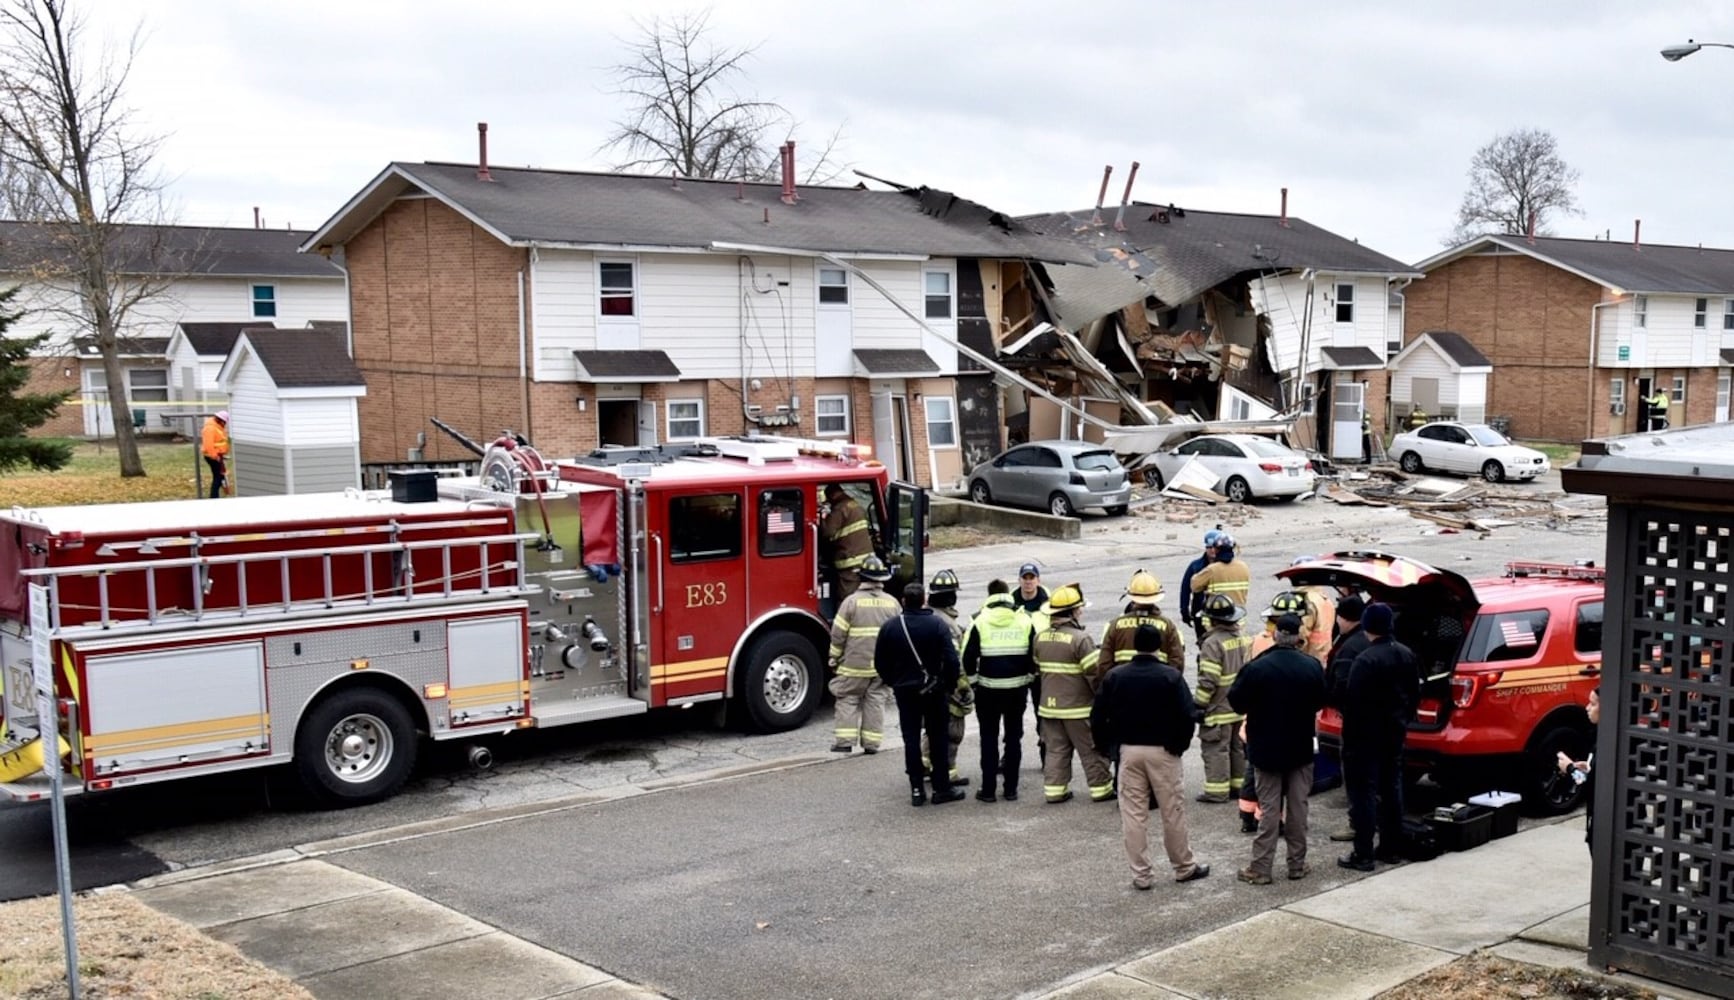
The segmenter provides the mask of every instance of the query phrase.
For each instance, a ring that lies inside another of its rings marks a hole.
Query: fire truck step
[[[597,697],[552,701],[539,701],[534,706],[533,713],[538,727],[542,728],[630,715],[643,714],[648,711],[647,703],[638,699],[621,695],[606,695]]]

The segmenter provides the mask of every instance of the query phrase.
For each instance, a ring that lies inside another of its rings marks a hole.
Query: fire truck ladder
[[[449,539],[389,542],[314,550],[288,550],[206,556],[197,553],[199,546],[219,540],[194,535],[187,539],[195,553],[190,556],[92,566],[54,567],[23,570],[23,575],[50,588],[53,632],[61,636],[110,634],[166,624],[281,620],[325,614],[333,610],[432,604],[503,595],[525,596],[541,592],[541,587],[523,583],[524,543],[541,537],[533,532]],[[60,580],[70,577],[97,578],[97,621],[63,627]],[[158,606],[158,573],[191,572],[194,605],[191,610]],[[265,604],[249,603],[246,566],[276,564],[283,599]],[[117,608],[110,600],[110,578],[131,573],[143,574],[146,602],[143,608]],[[206,607],[205,599],[213,586],[212,567],[236,566],[236,603],[216,609]],[[316,561],[322,569],[323,593],[313,598],[296,598],[291,589],[292,567]],[[361,587],[352,593],[339,593],[333,575],[334,558],[364,556]],[[441,575],[418,589],[413,570],[412,553],[430,550],[440,552]],[[392,554],[400,568],[384,586],[375,579],[372,555]],[[477,549],[477,570],[453,574],[453,552]],[[489,563],[491,548],[510,545],[512,558]],[[473,578],[473,586],[454,586],[464,577]]]

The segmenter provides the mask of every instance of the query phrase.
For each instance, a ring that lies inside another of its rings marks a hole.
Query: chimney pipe
[[[254,224],[255,229],[262,229],[262,220],[260,208],[259,206],[253,206]]]
[[[1641,251],[1640,235],[1641,229],[1641,219],[1634,219],[1634,229],[1633,246],[1634,250]]]
[[[1101,225],[1103,221],[1101,214],[1112,171],[1112,165],[1105,165],[1101,186],[1091,223],[1093,225]]]
[[[1123,232],[1125,228],[1123,221],[1125,209],[1129,201],[1136,175],[1140,165],[1138,161],[1133,161],[1131,165],[1122,199],[1116,217],[1114,227],[1116,231]]]
[[[1289,228],[1288,213],[1288,188],[1284,186],[1281,190],[1281,202],[1279,222],[1279,227],[1285,228]]]
[[[477,180],[490,182],[493,180],[488,165],[487,135],[488,127],[487,123],[483,122],[477,124],[479,148],[479,159],[477,171]]]
[[[745,201],[744,186],[744,181],[737,180],[737,184],[736,201]]]
[[[1531,245],[1535,245],[1538,219],[1538,212],[1533,210],[1528,214],[1527,227],[1527,242]]]
[[[795,155],[796,146],[795,141],[791,139],[786,142],[783,147],[782,194],[781,200],[786,204],[793,205],[797,201],[795,177],[796,160]]]

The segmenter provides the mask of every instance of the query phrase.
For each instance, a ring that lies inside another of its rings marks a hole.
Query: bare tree
[[[1573,192],[1580,174],[1559,155],[1557,141],[1550,131],[1527,128],[1502,133],[1475,152],[1469,172],[1470,185],[1459,208],[1456,228],[1444,243],[1454,246],[1491,231],[1510,235],[1527,233],[1533,213],[1537,233],[1549,233],[1549,215],[1582,215]]]
[[[66,294],[65,305],[47,307],[66,314],[91,334],[102,357],[122,477],[145,475],[132,430],[124,372],[120,363],[121,330],[130,311],[169,288],[174,270],[185,270],[191,263],[172,259],[161,233],[164,210],[161,182],[152,165],[160,139],[140,132],[125,98],[126,81],[140,40],[135,30],[122,51],[87,52],[83,19],[68,0],[5,0],[0,6],[0,176],[6,207],[27,225],[6,252],[14,262],[22,259],[33,280]]]
[[[757,47],[721,48],[709,42],[709,11],[638,21],[639,39],[627,44],[627,60],[611,68],[618,84],[615,93],[627,99],[627,116],[617,121],[602,148],[622,151],[627,158],[616,164],[617,171],[674,172],[686,177],[766,181],[780,178],[778,147],[795,133],[799,123],[783,105],[742,92],[737,86],[746,75],[744,66]],[[841,126],[829,136],[803,176],[804,183],[825,183],[842,173],[834,159],[842,137]]]

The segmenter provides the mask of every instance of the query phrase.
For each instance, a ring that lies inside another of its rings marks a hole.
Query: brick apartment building
[[[1734,250],[1546,237],[1484,236],[1417,264],[1426,277],[1405,290],[1407,338],[1432,329],[1458,332],[1491,362],[1486,414],[1509,417],[1514,436],[1568,442],[1641,430],[1642,400],[1659,387],[1671,397],[1669,420],[1674,427],[1729,419],[1730,370],[1734,363]]]
[[[991,354],[1005,280],[1037,261],[1089,263],[1094,257],[1074,242],[1039,236],[1000,214],[938,190],[795,187],[790,164],[781,185],[487,166],[483,164],[392,163],[305,242],[303,250],[345,255],[354,357],[368,384],[360,415],[362,462],[399,463],[425,432],[427,460],[448,461],[470,457],[428,423],[435,416],[480,440],[513,428],[551,456],[744,432],[834,438],[868,444],[898,476],[929,486],[960,482],[969,465],[999,450],[1004,430],[991,375],[958,352],[958,341]]]

